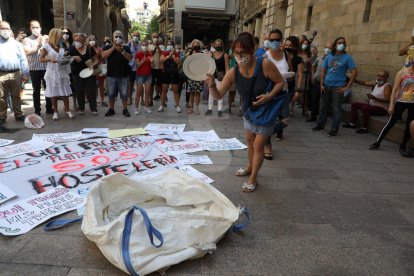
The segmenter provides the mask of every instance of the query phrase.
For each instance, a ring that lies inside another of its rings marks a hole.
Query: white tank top
[[[266,55],[266,57],[275,64],[281,74],[289,71],[289,66],[286,60],[284,53],[283,52],[283,57],[281,60],[277,60],[272,57],[272,55],[269,50],[265,53]],[[283,90],[287,90],[288,88],[286,80],[285,81],[283,89]]]
[[[383,84],[385,85],[380,86],[377,84],[374,88],[371,94],[372,95],[378,98],[385,98],[384,91],[385,87],[390,84],[388,83]],[[372,105],[382,107],[387,110],[389,105],[389,103],[381,102],[374,100],[370,99],[369,101],[369,105]]]

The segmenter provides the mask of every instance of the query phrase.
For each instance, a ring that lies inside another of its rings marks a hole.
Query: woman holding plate
[[[91,46],[86,43],[87,35],[82,33],[76,33],[74,36],[74,45],[69,50],[69,55],[75,58],[71,64],[74,86],[76,92],[78,105],[78,114],[83,116],[85,108],[85,95],[87,97],[91,114],[95,116],[98,114],[97,109],[97,101],[96,99],[97,95],[96,78],[93,68],[99,64],[98,54]],[[82,70],[87,68],[89,68],[89,74],[85,75],[80,74]]]
[[[248,145],[248,164],[245,169],[240,169],[236,172],[236,176],[249,176],[249,179],[243,184],[242,188],[243,192],[253,192],[258,185],[257,176],[264,159],[264,147],[269,136],[273,134],[274,129],[274,125],[266,126],[256,124],[250,119],[249,110],[258,109],[262,105],[272,101],[274,97],[282,91],[284,84],[284,80],[276,66],[272,62],[265,58],[255,57],[255,43],[252,35],[247,32],[242,32],[237,36],[232,45],[232,51],[237,63],[235,67],[231,69],[225,75],[219,88],[216,86],[213,75],[208,75],[207,83],[209,87],[209,91],[216,99],[222,99],[234,82],[236,84],[237,90],[242,99],[241,107],[242,109],[246,140]],[[270,80],[273,84],[271,90],[266,93]]]
[[[190,107],[187,112],[187,114],[190,114],[194,112],[193,108],[194,104],[194,98],[196,102],[196,114],[200,114],[199,103],[200,105],[200,95],[203,89],[204,81],[199,81],[193,80],[190,78],[188,78],[188,90],[190,94],[189,103]],[[201,41],[197,39],[194,39],[191,44],[192,51],[189,54],[189,56],[196,53],[202,53],[201,49],[202,49],[203,45]]]

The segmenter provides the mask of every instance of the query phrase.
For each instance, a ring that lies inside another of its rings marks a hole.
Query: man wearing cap
[[[114,105],[117,93],[119,92],[123,107],[123,114],[126,118],[131,116],[127,108],[129,73],[130,71],[129,62],[132,58],[131,52],[128,46],[124,46],[124,39],[123,34],[120,30],[116,30],[113,34],[113,44],[105,46],[102,53],[102,58],[107,60],[107,81],[109,104],[109,108],[105,115],[106,117],[115,115]]]
[[[33,90],[33,101],[35,113],[40,116],[41,110],[40,93],[42,81],[45,86],[44,76],[46,71],[46,63],[42,63],[39,61],[40,55],[39,50],[43,45],[45,43],[46,37],[41,35],[41,27],[39,22],[35,20],[31,20],[30,25],[31,35],[23,40],[23,44],[24,50],[28,59],[30,71],[30,77],[32,82]],[[46,97],[46,114],[53,114],[52,102],[51,99]]]
[[[0,21],[0,132],[5,130],[5,123],[7,115],[7,97],[10,93],[12,100],[12,106],[15,118],[18,121],[24,121],[25,117],[21,109],[20,89],[22,80],[29,80],[29,71],[28,62],[23,49],[22,45],[18,42],[11,38],[12,34],[9,22],[4,21]]]

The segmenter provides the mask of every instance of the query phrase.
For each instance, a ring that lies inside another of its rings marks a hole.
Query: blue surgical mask
[[[344,51],[345,47],[345,44],[338,44],[336,47],[337,51],[341,51],[340,52]]]
[[[281,42],[279,41],[269,41],[268,43],[268,47],[273,50],[278,50],[280,48]]]
[[[331,54],[331,49],[329,48],[325,48],[324,51],[325,51],[325,55],[327,55]]]

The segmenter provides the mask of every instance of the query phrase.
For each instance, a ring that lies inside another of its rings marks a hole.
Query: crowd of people
[[[367,93],[367,102],[353,102],[350,121],[342,126],[353,129],[359,134],[366,133],[370,115],[391,115],[376,141],[370,147],[371,151],[377,149],[388,132],[401,117],[404,111],[408,110],[405,131],[399,152],[405,156],[414,156],[414,151],[405,149],[414,128],[414,36],[409,44],[401,48],[400,54],[407,57],[403,68],[398,72],[393,86],[388,82],[389,72],[381,69],[374,81],[362,81],[357,79],[357,66],[351,55],[346,52],[347,42],[345,37],[338,37],[332,43],[328,42],[320,53],[312,43],[314,37],[308,39],[305,35],[283,38],[282,31],[275,29],[265,35],[263,45],[259,45],[259,39],[246,32],[240,33],[228,48],[220,38],[205,44],[196,38],[183,47],[172,40],[163,41],[157,32],[148,37],[141,37],[137,31],[128,36],[117,29],[110,37],[105,37],[101,47],[96,36],[83,33],[74,33],[66,27],[51,29],[48,35],[42,34],[40,23],[34,20],[30,22],[30,36],[25,37],[25,33],[20,28],[15,37],[8,22],[0,21],[0,131],[6,130],[7,107],[11,106],[15,119],[20,122],[26,119],[21,107],[22,84],[30,80],[32,84],[34,113],[40,116],[42,110],[40,94],[43,86],[45,98],[45,113],[52,115],[53,120],[59,120],[58,101],[63,100],[65,114],[69,119],[86,114],[85,107],[88,102],[90,114],[96,117],[99,107],[106,107],[105,117],[115,116],[115,102],[119,94],[122,105],[122,116],[130,117],[129,104],[134,106],[134,115],[140,115],[142,105],[146,114],[152,114],[155,103],[159,100],[158,112],[162,112],[167,106],[167,94],[172,89],[175,111],[181,114],[180,98],[184,89],[186,98],[186,114],[200,114],[200,103],[203,98],[207,104],[206,117],[215,114],[221,118],[225,110],[223,97],[229,91],[227,111],[235,107],[236,91],[240,94],[239,114],[243,119],[248,147],[248,165],[235,173],[239,176],[250,175],[243,187],[244,192],[252,192],[257,187],[257,175],[264,159],[273,159],[271,137],[274,133],[277,140],[282,139],[284,130],[289,124],[289,118],[295,115],[295,106],[300,106],[307,122],[315,122],[314,131],[324,131],[330,110],[333,118],[328,136],[338,135],[342,119],[342,104],[349,96],[353,83],[371,88],[373,93]],[[186,58],[197,53],[203,53],[210,56],[216,64],[216,71],[204,81],[193,80],[185,75],[182,66]],[[252,121],[250,112],[272,102],[276,95],[287,94],[273,123],[264,125]],[[357,111],[363,113],[362,124],[358,126]],[[217,111],[212,109],[217,102]]]

